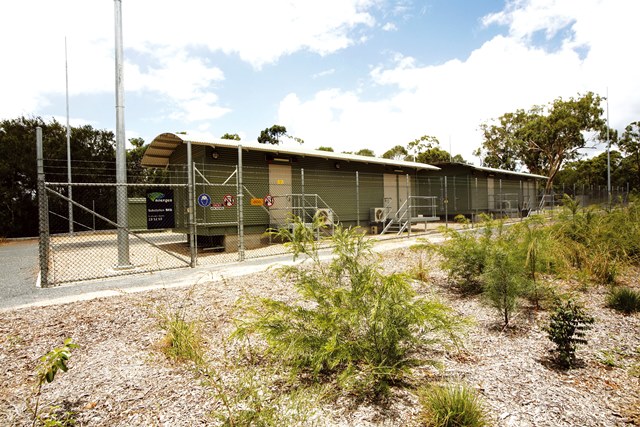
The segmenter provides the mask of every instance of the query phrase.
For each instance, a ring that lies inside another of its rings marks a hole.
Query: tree
[[[408,155],[408,153],[407,149],[400,145],[396,145],[396,146],[388,150],[384,153],[382,154],[382,158],[390,159],[395,160],[405,160]]]
[[[232,134],[226,133],[220,137],[222,138],[220,139],[225,139],[239,141],[241,140],[240,136],[236,133]]]
[[[278,125],[274,125],[269,128],[262,130],[258,138],[258,142],[263,144],[267,144],[278,145],[281,143],[281,138],[286,137],[292,139],[301,144],[305,142],[300,138],[289,135],[285,126]]]
[[[601,141],[606,122],[602,117],[601,97],[589,92],[577,99],[571,98],[565,100],[558,98],[546,106],[534,106],[528,111],[518,110],[514,113],[508,113],[499,118],[499,123],[491,125],[484,123],[481,127],[485,139],[481,148],[474,153],[481,157],[483,165],[511,170],[516,170],[525,165],[530,172],[547,176],[546,191],[551,189],[555,177],[566,161],[574,160],[579,157],[579,150],[586,147],[588,142],[586,133]]]
[[[636,121],[631,123],[626,127],[621,139],[619,140],[618,145],[632,160],[633,167],[636,173],[636,188],[640,188],[640,121]]]
[[[433,136],[425,135],[415,140],[410,142],[407,146],[410,155],[405,160],[414,160],[418,162],[430,164],[452,162],[457,162],[466,163],[460,153],[452,157],[450,153],[440,148],[439,140]]]
[[[43,130],[43,145],[46,180],[50,182],[67,182],[66,145],[66,127],[54,120],[48,123],[39,117],[33,118],[19,117],[21,118],[0,121],[0,201],[0,236],[15,237],[37,235],[38,221],[36,162],[35,127],[40,126]],[[87,125],[71,128],[72,174],[72,182],[113,182],[115,178],[115,138],[112,132],[104,130],[97,130]],[[73,199],[88,206],[95,200],[97,210],[103,213],[110,212],[108,194],[113,188],[78,187],[73,190]],[[49,205],[51,211],[66,212],[67,202],[59,198],[51,198]],[[77,212],[73,219],[77,222],[82,220],[83,212]],[[59,221],[51,227],[57,225],[68,225],[68,221]],[[66,188],[59,190],[64,192]]]
[[[321,146],[316,149],[319,151],[334,152],[334,149],[332,147],[326,146]]]
[[[375,155],[374,151],[370,149],[365,148],[359,150],[354,153],[356,155],[371,157],[375,157]]]

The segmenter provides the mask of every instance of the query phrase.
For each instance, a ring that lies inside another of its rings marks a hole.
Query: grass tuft
[[[631,314],[640,310],[640,292],[634,290],[627,287],[617,287],[612,289],[607,298],[607,306],[614,309],[622,312],[626,314]]]
[[[419,395],[419,399],[423,410],[423,420],[428,427],[480,427],[488,425],[486,414],[475,392],[467,387],[460,385],[446,385],[444,386],[433,386],[422,390]]]

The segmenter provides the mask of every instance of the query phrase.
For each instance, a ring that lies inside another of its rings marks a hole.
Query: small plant
[[[200,327],[199,322],[192,320],[187,320],[184,308],[170,312],[162,312],[158,315],[160,328],[165,331],[165,335],[160,344],[162,350],[168,358],[191,361],[197,365],[204,364],[204,341]]]
[[[490,252],[488,259],[488,266],[483,276],[485,284],[484,289],[484,294],[491,305],[499,312],[503,319],[505,327],[508,326],[512,313],[516,310],[519,298],[526,294],[527,286],[522,265],[508,252],[504,249],[499,247]]]
[[[611,290],[607,297],[607,306],[614,309],[622,312],[626,314],[631,314],[640,310],[640,292],[634,290],[627,287],[616,287]]]
[[[579,344],[587,344],[586,333],[594,322],[594,319],[585,312],[583,308],[571,300],[564,302],[557,302],[555,309],[551,316],[549,324],[545,328],[549,338],[557,347],[551,351],[555,357],[555,361],[561,368],[566,369],[574,367],[576,363],[576,349]]]
[[[445,386],[433,386],[423,390],[419,393],[419,398],[423,411],[423,420],[426,425],[430,427],[480,427],[489,425],[487,419],[486,413],[481,404],[477,396],[473,390],[461,385],[447,385]]]
[[[68,369],[67,363],[73,350],[79,347],[73,342],[71,338],[66,338],[63,343],[63,346],[55,348],[40,358],[36,371],[37,381],[34,393],[36,399],[35,406],[33,410],[34,417],[32,426],[38,421],[45,423],[46,419],[41,419],[38,414],[39,408],[39,403],[42,391],[42,387],[47,383],[53,382],[58,371],[66,372]]]
[[[600,362],[601,363],[606,366],[611,368],[616,367],[618,367],[618,361],[617,363],[616,353],[615,349],[613,350],[600,350],[598,357],[597,357]]]

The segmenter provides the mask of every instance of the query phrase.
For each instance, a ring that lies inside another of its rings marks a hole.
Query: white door
[[[384,174],[383,179],[385,201],[389,200],[389,204],[391,211],[388,215],[395,216],[399,209],[405,202],[408,198],[410,192],[407,183],[406,175]],[[412,185],[411,181],[409,181],[409,185]]]
[[[292,173],[290,165],[273,164],[269,164],[269,190],[270,194],[273,198],[273,205],[269,208],[272,224],[278,224],[282,225],[286,224],[291,213],[291,200],[290,196],[292,193]]]

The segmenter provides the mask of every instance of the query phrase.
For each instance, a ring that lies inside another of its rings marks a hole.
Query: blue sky
[[[590,91],[610,96],[611,125],[621,130],[631,121],[640,120],[640,83],[635,52],[640,35],[640,3],[636,0],[488,0],[482,1],[340,0],[306,1],[270,0],[206,1],[122,0],[125,58],[125,121],[127,138],[142,137],[148,142],[162,132],[185,131],[200,137],[218,137],[227,132],[240,134],[245,140],[255,140],[261,130],[274,124],[285,125],[291,134],[305,139],[305,147],[333,146],[337,152],[371,148],[379,155],[396,144],[404,144],[423,135],[435,135],[443,147],[476,162],[471,153],[482,141],[477,126],[507,112]],[[115,130],[114,59],[114,1],[106,0],[52,2],[46,0],[4,1],[0,9],[6,20],[0,28],[4,57],[0,87],[0,117],[39,116],[65,121],[64,41],[67,36],[71,124],[88,124],[101,129]]]

